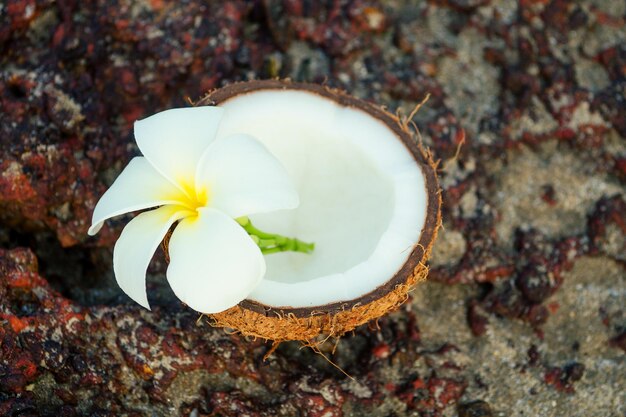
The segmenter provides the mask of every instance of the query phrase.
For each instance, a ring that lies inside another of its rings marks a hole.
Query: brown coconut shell
[[[403,143],[421,169],[424,175],[428,198],[425,224],[418,242],[405,263],[385,284],[358,298],[335,303],[307,308],[272,307],[250,300],[245,300],[233,307],[220,313],[208,315],[211,325],[233,329],[246,336],[258,337],[279,342],[291,340],[297,340],[312,344],[321,337],[338,337],[397,308],[407,300],[409,291],[418,283],[426,279],[428,272],[427,261],[441,221],[441,197],[436,172],[436,165],[430,153],[421,146],[414,133],[410,131],[407,122],[382,108],[351,96],[344,92],[321,85],[293,82],[286,80],[257,80],[237,83],[209,92],[194,105],[219,105],[235,97],[262,90],[297,90],[319,95],[332,100],[344,106],[363,110],[387,125]],[[167,259],[169,234],[162,243]]]

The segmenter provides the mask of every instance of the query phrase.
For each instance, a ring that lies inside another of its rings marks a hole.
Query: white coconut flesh
[[[360,109],[343,106],[332,100],[310,92],[299,90],[262,90],[235,96],[219,104],[226,110],[218,132],[218,138],[238,133],[247,133],[257,138],[282,162],[294,181],[300,197],[300,205],[296,209],[250,216],[258,229],[316,243],[312,254],[289,252],[266,255],[267,271],[265,278],[248,298],[271,307],[312,307],[357,299],[383,285],[395,275],[407,260],[419,239],[426,218],[427,194],[422,170],[401,140],[386,124]]]

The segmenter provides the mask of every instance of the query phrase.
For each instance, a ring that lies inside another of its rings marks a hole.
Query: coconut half
[[[218,131],[218,138],[238,133],[250,134],[262,142],[283,164],[296,184],[301,203],[297,209],[250,216],[254,224],[261,229],[315,243],[313,254],[286,252],[266,255],[267,271],[265,278],[247,299],[225,311],[211,316],[215,325],[234,329],[244,334],[277,341],[294,340],[312,341],[319,335],[339,336],[396,308],[406,300],[408,291],[418,282],[425,279],[428,271],[425,264],[440,224],[440,195],[433,160],[420,146],[413,135],[397,117],[376,106],[324,86],[273,80],[232,84],[208,94],[195,105],[216,105],[226,109]]]

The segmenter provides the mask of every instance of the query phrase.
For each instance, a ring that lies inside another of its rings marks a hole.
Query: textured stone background
[[[306,1],[151,1],[6,0],[0,3],[0,415],[185,416],[623,416],[626,412],[626,138],[626,2],[611,0],[556,0]],[[111,248],[126,219],[113,222],[96,238],[86,237],[91,211],[97,199],[136,151],[130,129],[133,121],[233,81],[277,76],[328,84],[406,113],[429,92],[433,97],[415,118],[427,143],[441,162],[445,222],[432,259],[431,281],[419,287],[403,309],[340,340],[335,353],[325,352],[355,380],[347,378],[317,354],[294,343],[282,345],[265,363],[261,360],[271,345],[214,330],[174,299],[163,279],[164,264],[156,256],[148,283],[155,311],[143,311],[118,290],[111,272]],[[453,156],[465,136],[458,159]]]

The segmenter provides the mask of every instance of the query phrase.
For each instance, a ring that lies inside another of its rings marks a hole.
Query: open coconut
[[[235,329],[243,334],[277,341],[296,340],[311,341],[320,335],[339,336],[396,308],[406,300],[408,292],[415,284],[425,279],[428,272],[426,262],[440,223],[440,194],[433,161],[429,153],[423,150],[411,132],[396,116],[368,103],[324,86],[284,81],[268,80],[233,84],[207,94],[195,106],[219,106],[226,109],[217,134],[217,139],[239,133],[249,134],[262,142],[283,164],[294,181],[300,197],[300,206],[295,209],[249,216],[258,228],[316,243],[312,254],[285,252],[266,255],[267,272],[264,279],[246,300],[227,310],[210,316],[214,325]],[[167,236],[164,245],[167,253]]]

